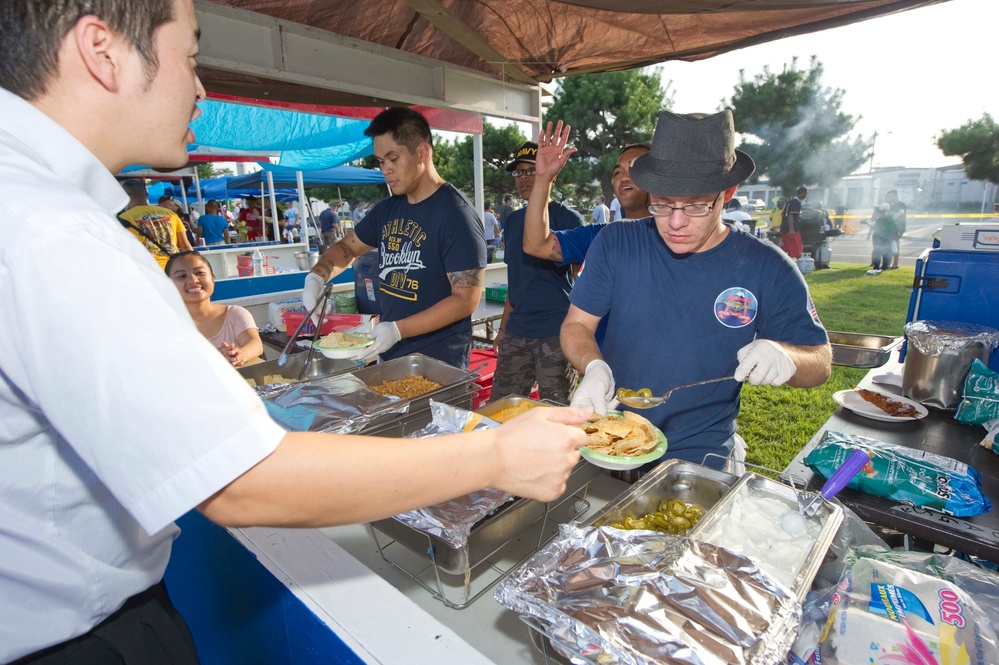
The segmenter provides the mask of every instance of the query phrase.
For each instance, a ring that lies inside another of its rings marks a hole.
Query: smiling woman
[[[244,308],[232,305],[228,306],[211,302],[210,298],[214,291],[214,276],[211,266],[205,258],[196,252],[190,251],[172,255],[165,268],[166,273],[175,283],[188,310],[198,329],[226,358],[233,366],[238,367],[253,359],[260,357],[263,352],[262,342],[251,314]]]

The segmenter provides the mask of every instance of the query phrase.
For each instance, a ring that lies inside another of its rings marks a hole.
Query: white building
[[[880,167],[869,173],[846,176],[833,187],[823,188],[805,183],[809,191],[808,200],[813,203],[822,202],[824,208],[834,208],[841,205],[853,211],[873,208],[874,204],[882,202],[886,192],[893,189],[897,190],[900,199],[911,208],[918,210],[938,210],[942,208],[957,209],[961,206],[988,209],[996,196],[996,186],[986,181],[970,180],[965,173],[962,163],[950,166],[934,168]],[[770,187],[765,178],[755,185],[743,184],[736,192],[736,196],[745,196],[751,199],[764,199],[772,209],[773,201],[783,194],[779,189]]]

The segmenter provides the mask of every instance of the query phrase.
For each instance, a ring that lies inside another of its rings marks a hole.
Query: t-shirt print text
[[[381,291],[398,298],[413,301],[418,300],[419,281],[409,272],[425,268],[421,255],[420,245],[427,236],[419,224],[411,220],[396,219],[382,227],[382,240],[380,244],[380,271]]]

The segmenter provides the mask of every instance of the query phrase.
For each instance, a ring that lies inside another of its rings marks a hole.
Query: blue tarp
[[[200,181],[203,200],[244,199],[249,195],[261,196],[259,181],[254,188],[234,188],[230,186],[230,182],[236,176],[224,176]],[[275,189],[275,196],[278,201],[284,202],[298,199],[297,189]],[[180,187],[165,183],[165,192],[177,199],[181,199]],[[192,185],[187,190],[187,198],[189,202],[197,200],[196,188]],[[148,190],[152,193],[152,185]]]
[[[200,103],[201,115],[190,125],[196,136],[196,143],[188,146],[190,152],[197,153],[199,146],[238,151],[280,153],[279,164],[296,170],[314,170],[334,167],[373,154],[372,139],[363,134],[370,121],[260,107],[209,100]]]
[[[378,170],[367,169],[344,165],[322,170],[303,171],[302,175],[305,187],[320,187],[342,185],[361,185],[366,184],[385,185],[384,175]],[[267,182],[266,171],[272,171],[275,187],[297,187],[297,169],[286,168],[279,166],[260,164],[265,170],[230,179],[229,188],[254,188],[258,191],[261,184]]]

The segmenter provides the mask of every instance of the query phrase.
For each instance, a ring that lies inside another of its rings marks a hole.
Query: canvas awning
[[[370,0],[363,2],[317,2],[309,0],[195,0],[202,32],[199,72],[208,90],[218,93],[292,102],[334,105],[381,106],[398,103],[447,107],[524,120],[540,118],[540,103],[535,84],[564,76],[627,69],[674,60],[697,60],[753,45],[946,1],[930,0],[475,0]]]

